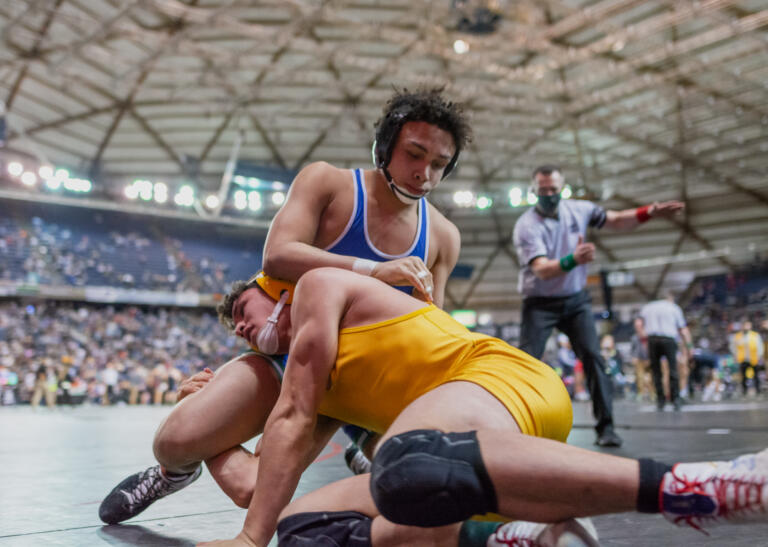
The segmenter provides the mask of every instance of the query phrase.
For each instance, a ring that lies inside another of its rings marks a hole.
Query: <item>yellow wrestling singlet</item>
[[[572,409],[570,399],[560,378],[549,366],[498,339],[469,331],[436,306],[430,305],[405,315],[374,324],[343,329],[339,333],[337,361],[331,372],[330,386],[319,408],[319,413],[378,432],[382,434],[409,403],[438,386],[453,381],[468,381],[483,387],[505,405],[524,434],[565,441],[572,426]]]

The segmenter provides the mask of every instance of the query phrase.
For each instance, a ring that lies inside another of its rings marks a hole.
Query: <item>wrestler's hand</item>
[[[385,262],[378,263],[372,271],[371,276],[384,282],[390,285],[409,285],[414,287],[419,294],[423,296],[426,301],[431,302],[434,284],[432,274],[422,260],[417,257],[409,256]]]
[[[213,378],[214,374],[212,370],[206,367],[205,369],[186,379],[180,383],[177,395],[177,403],[185,397],[200,390]]]
[[[578,264],[584,264],[593,261],[595,257],[595,245],[591,243],[585,243],[582,235],[579,235],[577,246],[573,254],[575,259]]]
[[[668,201],[660,203],[656,202],[649,206],[648,212],[649,216],[654,217],[670,218],[674,216],[685,208],[685,204],[680,201]]]
[[[236,538],[229,540],[217,540],[209,542],[202,542],[197,544],[197,547],[202,547],[206,546],[211,547],[260,547],[250,539],[245,533],[241,531]]]

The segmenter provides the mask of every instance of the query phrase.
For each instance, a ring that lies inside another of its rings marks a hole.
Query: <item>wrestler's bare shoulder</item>
[[[295,185],[309,189],[313,188],[317,191],[321,188],[326,191],[334,191],[348,186],[349,173],[349,169],[342,169],[323,161],[317,161],[309,164],[300,171],[293,183]]]

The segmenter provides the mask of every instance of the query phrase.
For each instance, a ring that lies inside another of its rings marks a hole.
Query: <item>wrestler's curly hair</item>
[[[231,331],[235,330],[235,323],[233,317],[233,306],[242,293],[251,288],[258,287],[261,291],[261,288],[256,281],[254,276],[253,280],[245,281],[241,280],[233,282],[230,291],[225,295],[220,303],[216,306],[219,322]]]
[[[374,126],[378,129],[388,115],[394,111],[403,110],[409,112],[405,121],[422,121],[436,126],[450,133],[453,137],[457,152],[461,151],[466,145],[472,141],[472,130],[463,107],[460,103],[448,101],[443,96],[444,87],[427,88],[423,87],[412,92],[405,88],[401,90],[396,89],[395,93],[384,106],[382,117],[377,120]]]

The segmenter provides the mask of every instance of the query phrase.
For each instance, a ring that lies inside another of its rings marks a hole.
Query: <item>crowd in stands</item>
[[[212,311],[108,306],[62,302],[40,302],[25,304],[15,301],[0,302],[0,403],[73,404],[88,402],[94,404],[136,403],[159,404],[175,402],[176,388],[183,379],[207,367],[213,368],[224,363],[244,349],[243,342],[228,334]]]
[[[151,220],[133,215],[51,206],[14,204],[6,210],[15,214],[0,216],[0,281],[76,287],[100,286],[173,292],[222,293],[233,280],[246,278],[259,268],[261,241],[246,232],[229,233],[219,238],[213,226],[199,226],[162,219]]]

